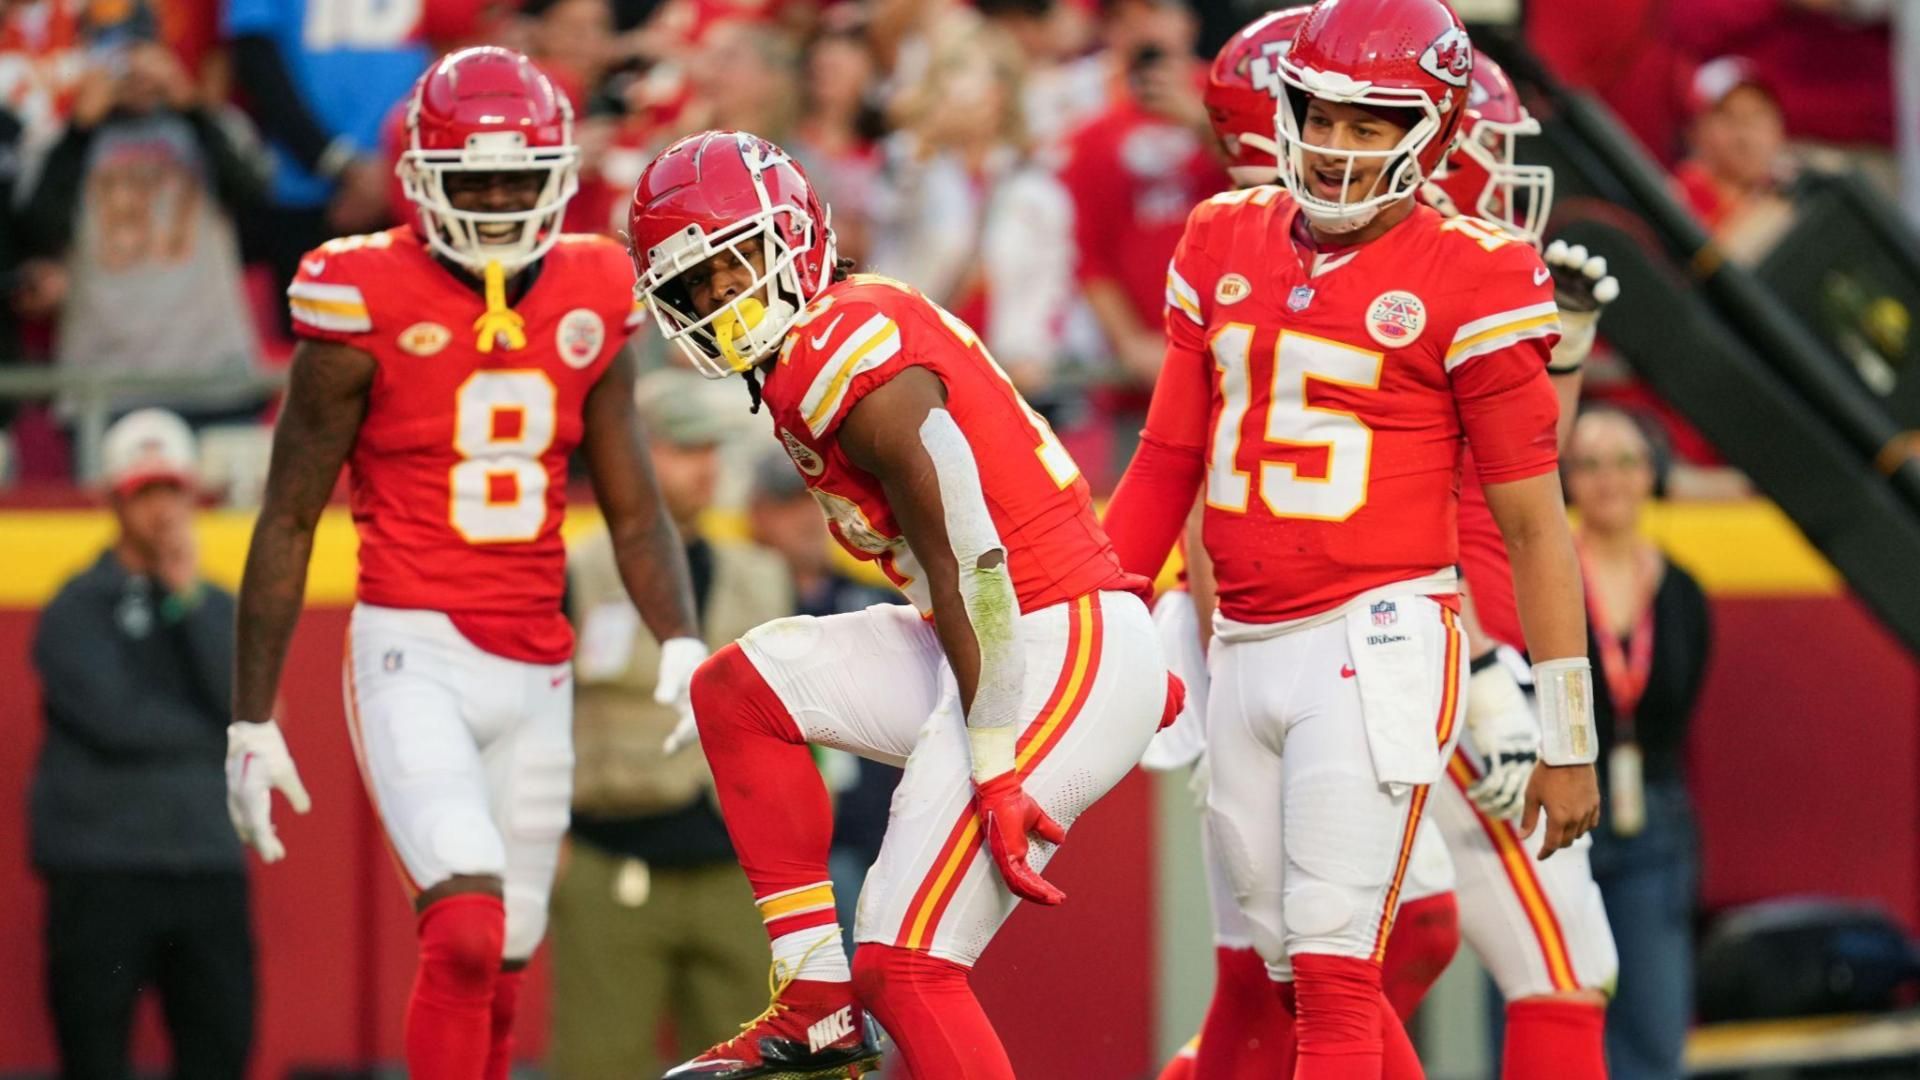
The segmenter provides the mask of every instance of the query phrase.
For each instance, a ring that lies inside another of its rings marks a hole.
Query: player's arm
[[[1015,763],[1026,659],[1019,640],[1020,610],[1007,559],[983,494],[979,469],[969,444],[945,407],[945,387],[934,373],[909,366],[858,400],[840,426],[837,440],[852,462],[876,478],[922,570],[931,599],[936,633],[954,674],[966,718],[978,806],[990,852],[1010,890],[1022,898],[1044,904],[1059,904],[1065,897],[1026,863],[1029,832],[1058,845],[1065,833],[1022,789]]]
[[[269,788],[279,788],[298,812],[306,812],[308,800],[272,715],[274,699],[290,639],[302,607],[314,535],[323,510],[360,429],[377,364],[369,354],[347,345],[307,340],[295,352],[283,410],[276,425],[265,495],[251,540],[238,598],[232,725],[229,730],[229,809],[242,836],[270,863],[284,854],[271,825]]]
[[[622,348],[589,391],[584,402],[582,446],[594,490],[610,535],[616,564],[626,590],[648,628],[663,645],[654,699],[679,709],[680,719],[666,746],[672,753],[693,741],[695,731],[690,700],[691,678],[708,651],[700,636],[684,544],[663,503],[645,448],[633,396],[634,374],[630,351]]]
[[[1152,579],[1157,576],[1190,514],[1205,473],[1205,451],[1213,388],[1213,371],[1198,294],[1180,270],[1190,261],[1203,273],[1210,269],[1196,256],[1187,256],[1188,238],[1184,238],[1168,273],[1165,353],[1139,445],[1103,515],[1103,523],[1125,571]]]
[[[1528,777],[1521,829],[1530,832],[1543,808],[1548,816],[1541,858],[1571,843],[1598,822],[1599,793],[1592,764],[1597,755],[1582,587],[1558,479],[1556,439],[1559,405],[1546,369],[1559,326],[1537,255],[1509,245],[1503,259],[1475,282],[1474,306],[1496,312],[1462,324],[1445,358],[1459,416],[1491,511],[1507,548],[1523,635],[1531,658],[1541,726],[1540,764]]]

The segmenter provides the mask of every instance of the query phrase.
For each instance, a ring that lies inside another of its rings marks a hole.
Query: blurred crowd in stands
[[[750,129],[791,149],[835,208],[841,249],[871,269],[910,281],[981,329],[1001,363],[1075,448],[1097,489],[1118,474],[1159,361],[1163,269],[1190,206],[1226,185],[1200,99],[1208,50],[1270,4],[1251,0],[399,0],[0,0],[0,283],[0,365],[54,365],[63,386],[40,402],[0,395],[0,479],[65,482],[88,470],[74,452],[76,420],[89,403],[109,419],[141,405],[167,404],[199,427],[270,418],[274,373],[291,350],[280,294],[303,252],[329,238],[412,220],[391,165],[405,139],[404,101],[416,76],[441,51],[483,42],[529,52],[572,96],[586,168],[567,220],[573,230],[613,231],[648,156],[677,135],[709,126]],[[1536,0],[1523,6],[1525,43],[1564,81],[1599,93],[1658,162],[1676,169],[1676,190],[1737,256],[1777,231],[1783,182],[1807,155],[1840,150],[1898,197],[1903,155],[1908,209],[1920,214],[1920,14],[1892,0],[1620,0],[1601,9],[1578,0]],[[1681,434],[1682,459],[1713,460]]]

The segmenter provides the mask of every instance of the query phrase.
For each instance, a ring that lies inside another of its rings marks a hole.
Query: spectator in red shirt
[[[1139,393],[1136,401],[1107,403],[1123,411],[1144,409],[1144,395],[1157,377],[1164,349],[1161,325],[1166,269],[1192,206],[1229,185],[1216,155],[1201,98],[1203,69],[1193,54],[1198,25],[1191,11],[1177,0],[1110,0],[1105,9],[1107,50],[1119,89],[1110,107],[1070,137],[1062,178],[1074,202],[1079,282],[1125,382]]]
[[[1689,155],[1676,171],[1676,181],[1685,200],[1716,239],[1733,248],[1736,257],[1757,256],[1774,235],[1767,223],[1782,221],[1788,206],[1778,192],[1784,172],[1785,127],[1779,102],[1755,66],[1743,58],[1722,57],[1701,66],[1694,79],[1690,103],[1692,118],[1688,131]]]

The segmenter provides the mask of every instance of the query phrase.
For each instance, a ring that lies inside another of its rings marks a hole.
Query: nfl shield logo
[[[1397,604],[1392,601],[1383,601],[1370,604],[1370,612],[1373,625],[1378,626],[1389,626],[1397,623]]]
[[[1314,289],[1307,285],[1297,285],[1291,290],[1286,304],[1290,310],[1297,313],[1305,310],[1311,304],[1314,294]]]

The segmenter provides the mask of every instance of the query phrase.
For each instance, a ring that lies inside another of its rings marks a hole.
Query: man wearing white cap
[[[41,614],[31,655],[40,679],[47,727],[30,795],[31,859],[47,883],[47,992],[65,1077],[126,1077],[131,1019],[140,990],[153,985],[162,995],[177,1076],[242,1077],[252,1041],[254,975],[246,877],[240,842],[227,815],[223,767],[233,655],[233,596],[201,580],[192,532],[195,491],[195,442],[184,421],[165,410],[145,408],[111,426],[104,444],[105,480],[119,531],[111,547],[62,588]]]

